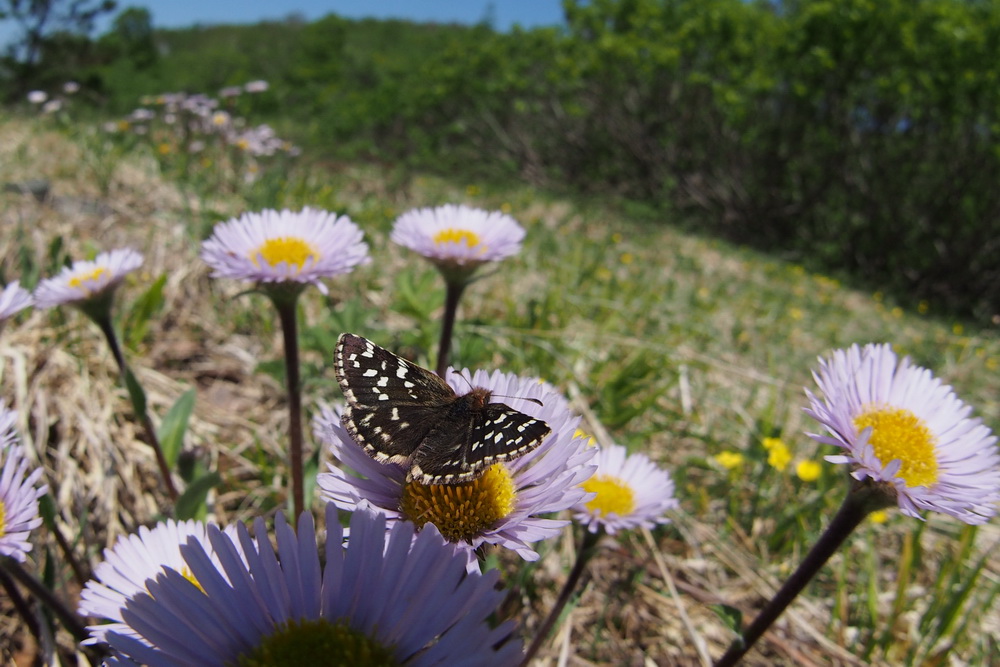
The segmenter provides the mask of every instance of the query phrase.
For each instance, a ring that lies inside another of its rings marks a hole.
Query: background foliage
[[[91,42],[74,37],[72,60],[54,45],[42,54],[35,83],[72,77],[87,82],[93,99],[109,111],[122,114],[141,95],[176,90],[213,93],[223,86],[266,78],[272,89],[254,103],[281,131],[322,158],[371,160],[480,176],[524,179],[551,187],[618,195],[710,232],[790,257],[813,268],[848,276],[913,301],[928,300],[985,321],[1000,317],[1000,228],[995,221],[1000,207],[1000,158],[996,136],[1000,120],[1000,13],[996,2],[947,0],[803,0],[771,3],[736,0],[565,0],[566,27],[499,33],[487,26],[417,25],[402,21],[350,21],[332,15],[309,24],[296,18],[256,25],[155,30],[147,10],[126,8],[109,33]]]

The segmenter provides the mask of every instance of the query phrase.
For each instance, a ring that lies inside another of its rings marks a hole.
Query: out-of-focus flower
[[[727,450],[718,454],[713,457],[716,462],[725,469],[730,470],[736,469],[742,465],[744,461],[744,457],[741,453]]]
[[[126,248],[101,253],[92,261],[79,261],[64,269],[54,277],[41,281],[34,291],[35,305],[39,308],[49,308],[61,305],[74,305],[86,310],[91,307],[103,307],[109,304],[114,292],[128,274],[140,267],[143,262],[143,256],[134,250]]]
[[[347,217],[305,207],[300,212],[267,210],[249,213],[216,225],[211,237],[202,243],[201,257],[213,270],[213,277],[231,278],[264,284],[296,283],[316,285],[325,295],[327,290],[321,279],[348,272],[358,265],[369,261],[368,252],[361,230]]]
[[[674,496],[674,485],[669,474],[640,453],[629,455],[625,447],[617,445],[601,446],[593,462],[598,466],[593,476],[581,485],[584,490],[595,495],[591,499],[578,503],[574,508],[574,517],[594,532],[601,528],[614,535],[617,531],[644,527],[651,528],[657,524],[669,522],[666,512],[677,507],[678,503]]]
[[[518,252],[525,234],[524,228],[511,217],[499,212],[491,212],[462,205],[449,205],[432,208],[415,209],[402,214],[395,223],[390,237],[393,241],[418,253],[430,260],[449,278],[461,281],[467,280],[478,267],[486,262],[501,260]]]
[[[768,453],[768,464],[779,471],[784,471],[792,459],[792,455],[790,451],[783,441],[779,438],[767,437],[762,440],[762,445]]]
[[[796,474],[803,482],[811,482],[815,481],[820,477],[822,470],[821,464],[819,462],[810,460],[803,460],[798,463],[796,467]]]
[[[2,327],[3,323],[18,312],[32,305],[33,300],[30,292],[20,286],[19,281],[13,281],[0,291],[0,327]]]
[[[32,546],[28,539],[30,532],[41,524],[38,500],[48,491],[45,484],[35,486],[42,474],[42,468],[31,465],[18,441],[14,425],[16,415],[0,402],[0,555],[7,556],[21,562],[25,561],[27,552],[31,552]]]
[[[269,88],[268,82],[263,80],[253,80],[244,85],[244,90],[249,93],[259,93],[267,91]]]

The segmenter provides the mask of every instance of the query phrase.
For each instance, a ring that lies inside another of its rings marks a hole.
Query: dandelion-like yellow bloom
[[[809,460],[803,460],[798,463],[796,467],[796,474],[803,482],[814,482],[820,477],[822,470],[821,464],[815,461]]]

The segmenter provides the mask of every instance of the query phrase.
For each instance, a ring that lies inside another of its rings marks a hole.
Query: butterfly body
[[[473,480],[493,464],[514,459],[537,447],[550,431],[548,424],[500,403],[492,403],[490,390],[476,386],[467,394],[459,395],[439,376],[396,355],[359,336],[343,333],[338,342],[335,358],[335,372],[348,404],[342,416],[342,424],[356,442],[377,462],[400,464],[408,469],[407,479],[426,484],[454,484]]]

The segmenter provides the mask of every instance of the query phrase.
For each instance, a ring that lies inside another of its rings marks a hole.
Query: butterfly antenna
[[[498,398],[517,399],[533,403],[539,406],[544,407],[544,403],[540,399],[520,396],[516,396],[495,394],[491,394],[491,398]]]

